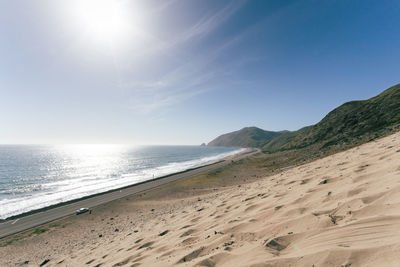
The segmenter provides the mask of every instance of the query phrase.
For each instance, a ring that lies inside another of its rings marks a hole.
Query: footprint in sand
[[[265,242],[265,246],[275,251],[275,252],[279,252],[287,248],[290,244],[293,237],[292,235],[288,236],[284,236],[278,237],[268,240]]]
[[[193,219],[189,222],[191,222],[194,223],[199,221],[201,218],[202,217],[197,217]]]
[[[85,263],[88,264],[86,265],[90,264],[96,260],[94,259],[91,260]]]
[[[245,212],[253,210],[259,207],[261,205],[257,204],[253,204],[255,205],[252,205],[248,207],[244,210]]]
[[[367,197],[361,198],[361,201],[365,204],[369,204],[379,199],[387,194],[386,192],[380,192],[382,193],[378,193]]]
[[[159,236],[163,236],[167,234],[169,231],[170,230],[167,230],[163,231],[163,232],[159,234]]]
[[[356,195],[366,190],[367,189],[363,187],[359,187],[359,188],[354,189],[347,192],[347,197],[351,197]]]
[[[188,262],[200,256],[201,256],[205,249],[205,247],[201,247],[201,248],[195,250],[190,253],[179,260],[177,263],[181,263]]]
[[[361,172],[365,170],[366,168],[370,166],[369,164],[366,164],[359,166],[357,170],[354,171],[356,172]]]
[[[229,255],[230,254],[224,252],[212,256],[204,260],[203,260],[196,265],[196,266],[200,266],[211,267],[217,266],[217,264],[222,263],[224,259],[226,259]]]
[[[113,267],[122,266],[126,265],[130,261],[135,257],[131,256],[127,258],[122,261],[117,263],[113,265]]]
[[[150,241],[152,242],[148,242],[140,246],[137,250],[139,250],[145,248],[151,248],[149,247],[155,243],[154,241]]]
[[[191,237],[187,238],[181,242],[182,244],[182,245],[186,246],[191,245],[197,242],[200,239],[197,237]]]
[[[188,236],[196,232],[196,230],[194,229],[190,229],[188,230],[181,235],[180,238]]]

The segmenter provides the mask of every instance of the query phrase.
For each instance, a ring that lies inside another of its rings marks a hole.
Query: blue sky
[[[205,1],[152,0],[134,1],[103,0],[39,1],[0,1],[0,126],[0,143],[121,143],[144,144],[198,144],[209,141],[218,135],[248,126],[256,126],[268,130],[293,130],[318,122],[331,110],[347,101],[370,98],[400,81],[400,3],[396,1],[341,0],[333,1]]]

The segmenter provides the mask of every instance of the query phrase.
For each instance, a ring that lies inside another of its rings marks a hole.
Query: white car
[[[76,215],[78,215],[89,211],[89,209],[87,208],[81,208],[75,211],[76,213]]]

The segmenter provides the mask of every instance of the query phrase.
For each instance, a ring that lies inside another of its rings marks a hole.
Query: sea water
[[[151,179],[197,167],[211,163],[227,156],[239,153],[243,149],[233,148],[194,146],[137,146],[115,145],[0,145],[0,219],[5,219],[9,217],[55,204],[138,183]]]

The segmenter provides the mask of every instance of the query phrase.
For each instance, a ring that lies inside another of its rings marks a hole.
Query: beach
[[[164,185],[177,180],[186,178],[218,168],[219,168],[227,164],[232,160],[239,160],[252,154],[259,152],[257,149],[245,149],[241,153],[233,155],[206,165],[167,175],[131,185],[101,193],[54,205],[40,209],[27,212],[10,218],[6,221],[0,223],[0,238],[49,222],[75,213],[75,211],[83,207],[90,209],[96,206],[140,192]]]
[[[246,161],[237,159],[226,161],[226,165],[211,169],[186,178],[177,180],[93,207],[91,213],[67,216],[19,233],[0,239],[0,266],[112,266],[347,266],[396,266],[400,261],[400,149],[400,132],[360,146],[307,163],[282,170],[272,175],[262,168],[252,168]],[[257,153],[248,157],[257,159]]]

